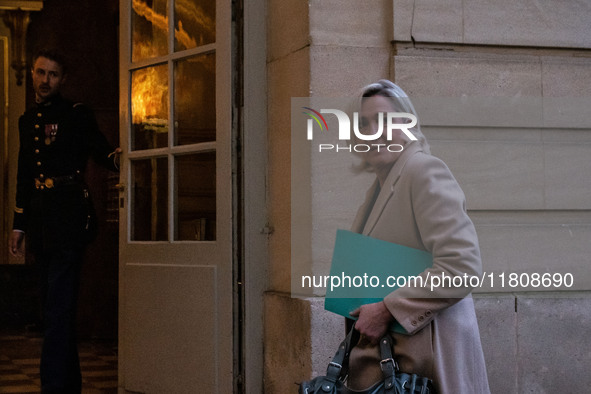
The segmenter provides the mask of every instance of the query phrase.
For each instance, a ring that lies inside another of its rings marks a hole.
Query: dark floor
[[[0,332],[0,393],[40,393],[39,362],[42,340],[39,336],[16,332]],[[112,341],[80,341],[79,350],[83,383],[82,394],[117,393],[117,350],[116,343]]]

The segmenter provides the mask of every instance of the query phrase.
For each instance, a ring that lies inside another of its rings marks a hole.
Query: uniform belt
[[[59,186],[71,184],[76,184],[81,181],[79,173],[78,174],[63,176],[55,177],[50,177],[41,179],[39,178],[35,178],[35,188],[39,190],[40,189],[42,190],[46,188],[51,189]]]

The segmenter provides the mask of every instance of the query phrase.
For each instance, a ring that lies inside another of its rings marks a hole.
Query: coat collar
[[[58,106],[63,103],[64,103],[64,99],[61,95],[60,93],[56,93],[55,95],[51,97],[46,101],[40,103],[36,102],[35,104],[37,108],[48,108],[54,106]]]
[[[387,203],[393,194],[394,186],[398,180],[407,162],[414,154],[423,150],[418,142],[414,142],[407,146],[394,164],[387,177],[383,187],[380,189],[378,180],[376,179],[370,188],[367,193],[365,202],[361,207],[353,224],[352,231],[368,235],[373,229]]]

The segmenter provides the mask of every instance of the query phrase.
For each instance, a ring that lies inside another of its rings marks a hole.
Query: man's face
[[[44,57],[38,57],[33,66],[32,73],[33,86],[36,96],[37,102],[41,103],[47,101],[58,93],[62,85],[65,81],[65,76],[62,72],[62,67],[56,62]]]

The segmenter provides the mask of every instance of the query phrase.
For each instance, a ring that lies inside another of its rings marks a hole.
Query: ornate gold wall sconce
[[[30,11],[40,11],[43,7],[43,1],[23,0],[0,0],[0,11],[3,12],[3,20],[5,24],[10,30],[11,35],[10,39],[11,53],[11,67],[16,71],[17,85],[21,87],[24,76],[24,72],[26,67],[26,33],[30,18]]]

